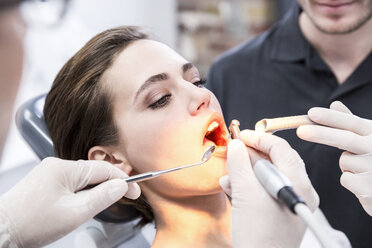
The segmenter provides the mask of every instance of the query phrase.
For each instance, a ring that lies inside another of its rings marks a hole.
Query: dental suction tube
[[[268,133],[273,133],[277,131],[285,130],[290,129],[295,129],[302,125],[312,125],[315,123],[311,121],[307,115],[298,115],[296,116],[291,116],[275,118],[266,118],[261,120],[256,123],[255,128],[256,131]]]

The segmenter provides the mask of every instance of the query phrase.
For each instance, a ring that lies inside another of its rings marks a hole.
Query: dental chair
[[[120,247],[121,245],[130,246],[125,245],[126,241],[136,238],[136,243],[132,247],[150,247],[152,231],[150,226],[146,231],[151,233],[143,235],[135,226],[139,219],[139,213],[134,207],[114,204],[94,217],[96,221],[89,225],[81,232],[76,235],[74,241],[75,247]],[[47,157],[54,156],[54,149],[43,115],[43,108],[46,95],[44,94],[33,98],[24,103],[17,111],[16,116],[16,125],[22,136],[38,157],[41,160]]]

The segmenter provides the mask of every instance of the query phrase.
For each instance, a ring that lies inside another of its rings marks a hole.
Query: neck
[[[231,207],[226,197],[222,192],[214,195],[185,198],[179,200],[159,199],[150,201],[154,211],[156,221],[157,231],[155,239],[152,247],[231,247]]]
[[[301,30],[306,38],[315,48],[324,61],[326,62],[336,77],[339,84],[342,84],[354,71],[358,66],[368,55],[372,50],[372,44],[371,40],[372,36],[372,18],[359,29],[347,34],[330,34],[324,33],[317,29],[304,11],[300,15],[299,22]]]

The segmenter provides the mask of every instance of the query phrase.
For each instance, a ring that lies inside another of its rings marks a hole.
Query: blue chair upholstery
[[[53,145],[43,115],[43,110],[46,94],[44,94],[33,98],[24,103],[17,111],[16,116],[16,124],[19,131],[28,144],[40,159],[41,160],[47,157],[55,156]],[[132,221],[140,216],[139,212],[133,207],[119,204],[114,204],[94,217],[100,221],[112,223],[122,223]]]

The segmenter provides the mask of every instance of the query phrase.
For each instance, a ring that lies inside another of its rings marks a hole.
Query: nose
[[[191,86],[195,88],[191,91],[190,90],[191,100],[189,106],[189,110],[191,114],[192,115],[196,115],[208,108],[209,108],[211,97],[211,93],[205,88],[200,88],[193,86]]]

